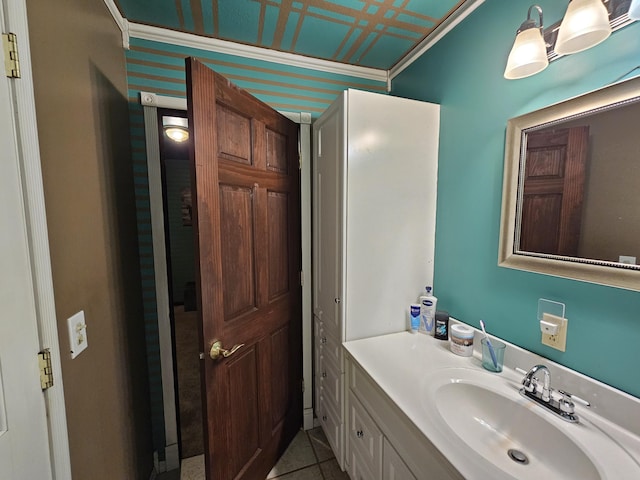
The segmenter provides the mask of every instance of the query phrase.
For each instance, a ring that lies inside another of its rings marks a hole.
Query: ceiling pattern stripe
[[[139,91],[152,91],[159,94],[184,98],[186,94],[184,64],[184,58],[193,55],[238,85],[275,108],[291,111],[309,111],[314,117],[324,111],[345,88],[357,88],[385,93],[386,83],[296,67],[276,65],[272,63],[168,44],[132,38],[130,51],[126,51],[130,101],[136,101]]]
[[[386,88],[380,83],[376,84],[367,84],[356,81],[321,78],[323,88],[312,86],[318,84],[319,78],[310,75],[288,72],[285,77],[294,83],[279,83],[289,88],[299,88],[303,87],[307,90],[320,93],[335,94],[346,88],[355,88],[384,93]],[[167,75],[168,71],[172,70],[184,75],[184,54],[178,54],[162,52],[149,48],[135,47],[131,50],[145,53],[144,58],[138,58],[132,55],[128,56],[127,61],[129,68],[135,70],[135,65],[140,65],[146,67],[147,71],[152,71]],[[282,78],[282,71],[273,69],[231,62],[220,60],[207,60],[217,68],[226,68],[228,72],[240,71],[249,72],[254,76],[260,77],[263,83],[271,83],[270,78]],[[156,61],[154,55],[161,55],[160,61]]]
[[[170,63],[184,69],[184,58],[188,56],[195,56],[206,61],[223,63],[229,66],[234,65],[243,70],[249,69],[258,72],[257,76],[264,78],[269,75],[278,78],[289,77],[298,79],[295,83],[311,84],[316,82],[339,85],[341,90],[348,87],[361,88],[367,90],[385,92],[385,82],[378,80],[372,80],[360,77],[334,73],[318,70],[274,63],[266,61],[231,55],[190,47],[134,38],[131,47],[127,54],[136,56],[136,52],[140,52],[137,58],[152,59],[162,63]]]
[[[462,5],[466,0],[114,0],[123,17],[131,22],[260,47],[348,64],[386,70],[390,69],[408,52],[418,44]]]

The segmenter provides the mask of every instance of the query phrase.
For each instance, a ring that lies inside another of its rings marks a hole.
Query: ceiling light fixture
[[[188,123],[187,119],[181,117],[163,116],[162,118],[163,128],[166,136],[176,142],[181,143],[185,141],[189,138]]]
[[[554,50],[561,55],[576,53],[592,47],[604,41],[611,33],[611,28],[607,9],[601,0],[571,0],[568,6],[560,27]]]
[[[543,28],[543,15],[542,8],[537,5],[533,5],[528,9],[527,20],[523,22],[517,32],[515,40],[509,55],[504,75],[505,79],[517,79],[527,77],[535,74],[545,69],[548,65],[547,51],[542,32]],[[537,10],[539,19],[539,25],[531,18],[533,9]]]

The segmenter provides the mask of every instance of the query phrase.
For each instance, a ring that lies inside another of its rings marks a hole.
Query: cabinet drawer
[[[317,415],[324,432],[338,462],[342,465],[342,454],[341,450],[342,446],[342,432],[344,425],[341,418],[343,416],[334,407],[331,403],[325,399],[320,395],[320,400],[317,409]]]
[[[350,391],[349,395],[348,410],[349,419],[347,449],[350,461],[356,461],[363,464],[351,465],[352,468],[355,467],[357,471],[366,470],[370,470],[370,478],[374,480],[382,478],[382,461],[383,435],[379,428],[356,397]]]
[[[406,465],[400,456],[385,437],[383,447],[383,478],[386,480],[417,480],[416,478]]]
[[[322,324],[319,329],[316,345],[319,350],[319,354],[322,355],[330,361],[338,368],[340,372],[344,372],[343,361],[343,353],[340,338],[335,336],[329,331]]]
[[[339,406],[342,405],[343,380],[344,374],[340,372],[332,362],[321,356],[320,363],[320,367],[318,372],[316,381],[321,393],[326,400],[331,402],[336,409],[340,411]]]

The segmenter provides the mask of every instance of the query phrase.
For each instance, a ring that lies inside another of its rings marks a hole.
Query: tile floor
[[[348,474],[342,472],[321,428],[316,428],[309,431],[300,431],[277,463],[268,475],[266,480],[349,480]],[[176,471],[160,475],[156,480],[204,480],[204,456],[200,456],[183,459],[179,479]]]

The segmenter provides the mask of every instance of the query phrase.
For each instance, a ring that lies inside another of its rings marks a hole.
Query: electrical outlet
[[[563,352],[566,351],[566,341],[568,324],[568,320],[565,318],[555,317],[558,321],[558,331],[555,335],[551,335],[542,333],[542,344],[546,345],[552,348],[559,350]]]
[[[80,311],[67,319],[71,358],[74,359],[88,347],[87,333],[87,328],[84,315],[84,311]]]

